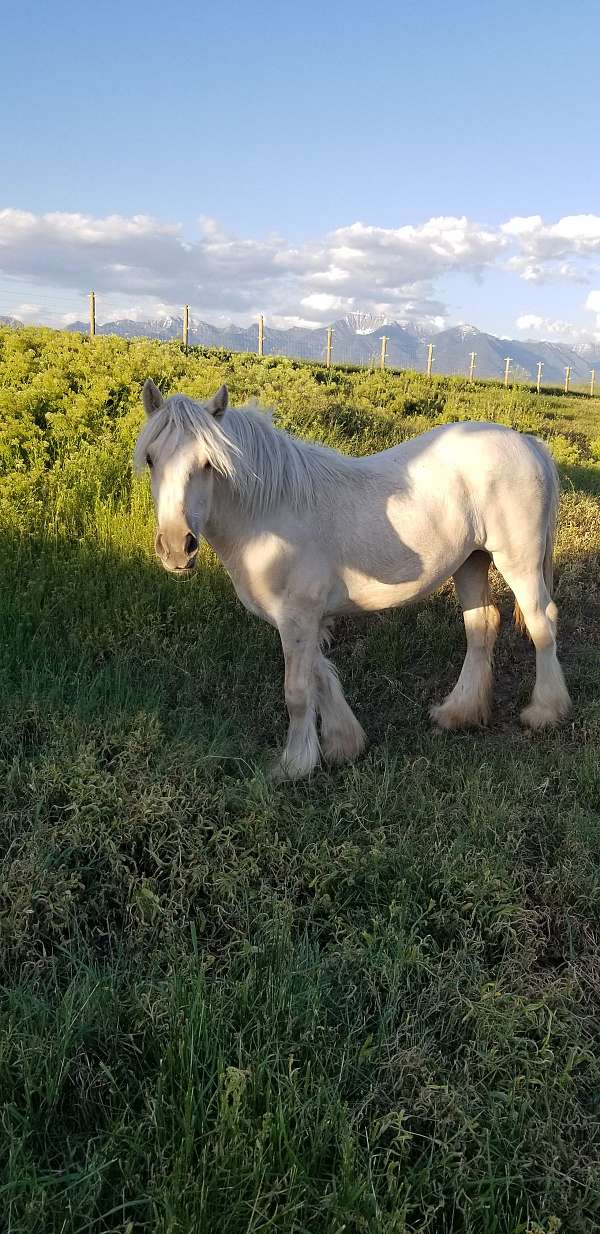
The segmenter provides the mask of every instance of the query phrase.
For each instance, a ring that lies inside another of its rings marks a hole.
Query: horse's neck
[[[248,463],[249,476],[244,478],[240,489],[235,481],[215,473],[211,513],[205,529],[205,537],[224,563],[235,553],[236,547],[247,542],[260,533],[265,514],[260,499],[255,502],[251,491],[254,484],[261,490],[264,486],[268,487],[268,476],[254,476],[254,464],[251,457]],[[229,430],[232,442],[246,454],[248,447],[243,438],[237,431],[239,420],[245,413],[233,410]]]
[[[237,546],[251,538],[253,532],[254,516],[243,507],[239,497],[230,481],[223,477],[215,475],[210,515],[204,529],[204,536],[221,561],[226,565],[235,552]]]

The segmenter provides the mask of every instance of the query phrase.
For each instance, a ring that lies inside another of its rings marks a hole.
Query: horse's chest
[[[274,625],[276,624],[274,617],[261,602],[261,597],[253,595],[245,588],[234,583],[236,593],[241,602],[248,611],[255,616]]]
[[[276,614],[277,604],[273,595],[263,579],[258,577],[248,576],[245,572],[241,573],[228,569],[237,596],[246,609],[255,616],[273,625],[277,625]]]
[[[273,625],[278,625],[282,601],[288,583],[295,554],[293,547],[283,538],[272,533],[264,533],[239,547],[227,560],[226,567],[231,578],[238,597],[249,612]]]

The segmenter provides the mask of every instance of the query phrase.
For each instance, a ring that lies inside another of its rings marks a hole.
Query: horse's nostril
[[[163,540],[162,533],[158,532],[155,539],[155,550],[158,556],[162,557],[165,553],[164,541]]]
[[[195,536],[191,532],[186,535],[186,538],[184,544],[184,548],[186,553],[190,555],[197,551],[198,547],[198,542]]]

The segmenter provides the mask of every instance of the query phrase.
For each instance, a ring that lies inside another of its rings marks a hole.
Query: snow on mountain
[[[393,323],[397,326],[410,333],[416,338],[428,343],[433,340],[440,329],[439,325],[434,325],[430,323],[418,322],[414,322],[407,318],[399,318]]]
[[[340,328],[346,328],[355,335],[368,335],[392,323],[390,318],[385,316],[366,312],[357,311],[349,314],[335,323]]]
[[[579,343],[573,344],[571,348],[576,354],[589,363],[591,367],[598,366],[600,359],[600,341],[594,343],[590,342]]]
[[[464,339],[468,339],[478,335],[481,333],[478,328],[472,325],[464,323],[462,323],[455,328],[459,335]]]

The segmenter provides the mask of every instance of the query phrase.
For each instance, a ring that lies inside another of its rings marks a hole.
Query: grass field
[[[179,345],[74,336],[42,330],[0,331],[0,1229],[8,1234],[444,1234],[588,1233],[600,1229],[600,402],[409,374],[331,371],[291,361],[182,350]],[[141,419],[140,384],[148,374],[164,388],[205,396],[226,379],[233,403],[255,394],[288,428],[354,453],[371,452],[447,419],[492,418],[545,436],[560,464],[563,483],[557,574],[561,657],[575,705],[572,719],[553,733],[536,735],[520,730],[517,713],[533,687],[534,652],[510,625],[511,600],[496,578],[504,621],[496,659],[496,711],[486,733],[434,733],[426,713],[456,679],[464,653],[462,624],[451,586],[413,609],[340,624],[332,653],[351,704],[371,739],[359,764],[294,785],[273,786],[264,769],[286,732],[278,635],[242,610],[224,573],[207,551],[193,580],[173,581],[152,559],[153,524],[147,482],[132,479],[129,454]]]

